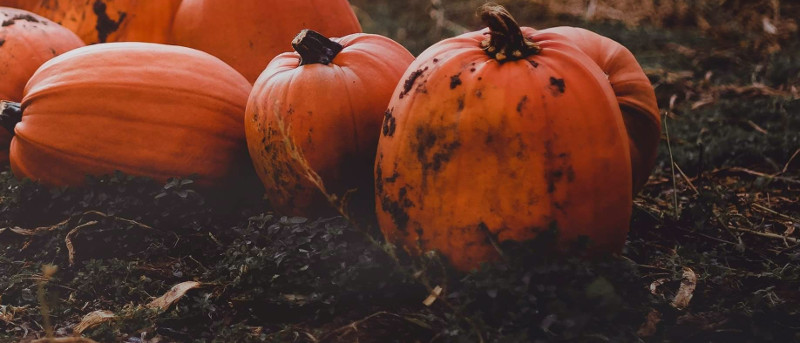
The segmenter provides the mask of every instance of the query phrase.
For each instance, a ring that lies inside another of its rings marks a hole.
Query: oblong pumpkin
[[[272,205],[282,213],[296,215],[318,215],[334,213],[332,205],[319,187],[324,187],[325,193],[341,198],[352,189],[357,192],[348,196],[352,199],[367,195],[366,206],[371,208],[374,194],[372,173],[378,139],[385,110],[395,86],[408,66],[415,59],[403,46],[385,37],[368,34],[354,34],[330,40],[313,32],[305,31],[294,42],[299,52],[279,54],[269,65],[255,84],[248,103],[245,121],[246,136],[251,157]],[[321,183],[311,182],[309,173],[319,175]]]
[[[30,178],[51,186],[81,185],[87,175],[106,175],[118,170],[128,174],[150,177],[160,181],[173,177],[197,176],[198,185],[213,186],[222,184],[249,166],[243,127],[243,115],[251,86],[244,77],[218,59],[203,52],[183,47],[146,43],[106,43],[76,49],[48,61],[29,80],[22,103],[22,120],[16,125],[10,153],[11,168],[16,176]]]
[[[625,242],[632,206],[630,153],[623,120],[611,86],[602,70],[565,36],[519,27],[503,8],[489,6],[482,15],[492,29],[473,32],[439,42],[422,53],[406,72],[390,103],[379,144],[375,169],[377,214],[380,227],[387,238],[416,256],[431,249],[439,251],[458,269],[467,270],[499,256],[493,243],[509,240],[521,241],[535,238],[540,232],[556,227],[561,242],[566,243],[588,236],[595,250],[619,251]]]
[[[311,29],[329,37],[338,37],[362,31],[357,19],[347,0],[290,0],[184,0],[176,14],[173,32],[173,43],[209,52],[218,57],[238,70],[251,82],[255,81],[270,61],[279,54],[288,50],[291,39],[302,29]]]
[[[123,42],[127,41],[160,43],[164,43],[168,41],[173,19],[182,0],[60,0],[56,1],[48,0],[17,0],[18,7],[37,13],[54,21],[73,31],[88,44],[108,42]]]
[[[41,65],[48,60],[67,51],[83,46],[83,42],[72,32],[45,18],[20,9],[1,7],[0,12],[0,20],[3,24],[0,28],[0,70],[0,100],[5,100],[17,102],[21,101],[24,88],[28,80]],[[12,136],[7,130],[0,128],[0,165],[5,165],[8,161],[8,149]]]
[[[651,83],[634,56],[627,48],[613,40],[585,29],[573,27],[555,27],[539,31],[558,33],[568,38],[594,61],[606,73],[617,98],[623,117],[630,142],[630,148],[633,179],[633,193],[637,195],[647,181],[655,165],[658,147],[661,136],[661,118],[655,94]]]

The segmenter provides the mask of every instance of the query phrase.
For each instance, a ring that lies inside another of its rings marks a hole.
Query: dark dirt
[[[25,15],[17,15],[9,19],[3,21],[2,24],[3,27],[13,25],[18,20],[22,20],[34,23],[40,23],[40,21],[31,15],[27,14],[23,14]]]
[[[403,91],[401,92],[399,97],[401,99],[411,91],[416,81],[424,72],[428,70],[428,67],[423,68],[425,69],[420,69],[415,71],[405,80],[404,85]]]
[[[96,29],[98,34],[98,41],[102,43],[106,42],[109,35],[117,31],[122,22],[126,19],[127,13],[123,12],[119,12],[119,19],[116,21],[112,20],[107,13],[107,6],[105,2],[101,0],[95,0],[93,7],[93,11],[97,17]]]

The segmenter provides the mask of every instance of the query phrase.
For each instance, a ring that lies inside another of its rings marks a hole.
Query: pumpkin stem
[[[15,127],[22,119],[22,113],[21,104],[19,103],[7,101],[0,101],[0,126],[6,129],[11,135],[15,135]]]
[[[541,49],[538,44],[524,37],[521,28],[510,13],[502,6],[492,3],[487,3],[481,7],[480,12],[481,19],[490,30],[489,37],[480,44],[488,55],[500,62],[519,60],[540,53]]]
[[[317,32],[309,29],[304,29],[292,40],[292,45],[296,52],[300,53],[301,59],[300,65],[315,64],[322,64],[326,65],[331,63],[336,56],[343,50],[343,46],[337,43]]]

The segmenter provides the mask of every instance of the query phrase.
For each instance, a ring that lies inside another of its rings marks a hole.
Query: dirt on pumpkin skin
[[[101,0],[95,0],[93,7],[93,12],[97,17],[96,29],[98,34],[98,41],[102,43],[106,42],[109,35],[117,31],[122,23],[126,19],[127,13],[125,12],[119,12],[119,19],[115,21],[110,18],[107,12],[107,6],[105,2]]]
[[[41,309],[46,304],[54,335],[66,338],[88,313],[110,310],[115,319],[84,330],[83,336],[99,342],[207,342],[554,342],[800,342],[800,137],[800,64],[797,31],[800,5],[790,1],[691,2],[665,1],[652,12],[629,12],[623,25],[603,6],[627,6],[624,0],[599,0],[591,21],[585,12],[561,12],[569,1],[555,2],[502,0],[521,23],[538,27],[569,25],[585,27],[617,40],[633,51],[654,85],[665,124],[656,169],[643,191],[635,198],[631,230],[623,255],[583,257],[583,245],[566,255],[552,253],[556,227],[542,230],[538,240],[523,243],[495,242],[502,257],[494,264],[464,275],[442,267],[448,262],[434,253],[412,262],[402,250],[384,246],[380,235],[368,234],[339,218],[296,218],[273,212],[261,194],[205,194],[186,179],[159,184],[118,174],[90,181],[86,189],[49,189],[14,178],[8,170],[0,174],[0,342],[27,342],[47,335]],[[481,27],[474,11],[484,1],[352,0],[366,31],[395,37],[416,54],[442,38]],[[165,310],[148,307],[151,302],[187,280],[201,282]],[[383,205],[393,209],[394,220],[415,234],[404,208],[415,205],[408,199]],[[571,174],[556,161],[549,174],[555,188]],[[379,168],[377,185],[402,182],[403,176]],[[459,110],[477,100],[472,93],[449,105]],[[421,74],[403,82],[407,93],[419,86]],[[50,280],[43,278],[43,264],[59,267]],[[435,167],[434,150],[423,149],[423,157]],[[524,97],[508,108],[530,106]],[[391,120],[385,120],[383,134],[392,133]],[[564,85],[564,91],[578,91],[580,85]],[[384,118],[395,118],[389,109]]]

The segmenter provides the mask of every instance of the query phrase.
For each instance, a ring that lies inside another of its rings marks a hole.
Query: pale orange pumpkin
[[[17,0],[17,6],[36,13],[59,23],[74,32],[88,44],[96,43],[130,41],[160,43],[167,43],[174,17],[181,0],[60,0],[56,1],[48,0]]]
[[[249,99],[245,121],[246,134],[251,158],[266,189],[269,200],[282,213],[307,216],[336,213],[327,195],[352,199],[368,199],[360,204],[371,213],[374,193],[372,174],[377,143],[385,110],[395,86],[408,66],[413,60],[413,56],[399,44],[382,36],[366,34],[354,34],[339,38],[329,39],[315,32],[306,30],[296,37],[294,45],[297,52],[285,53],[278,56],[271,62],[256,83]]]
[[[196,175],[198,184],[205,186],[219,186],[239,177],[241,173],[252,169],[247,155],[243,124],[244,109],[251,86],[243,76],[214,56],[190,48],[149,43],[106,43],[76,49],[48,61],[34,74],[27,85],[20,108],[6,103],[4,117],[21,113],[21,121],[16,124],[10,152],[11,167],[16,177],[29,178],[51,186],[82,185],[87,175],[106,175],[118,170],[130,175],[147,176],[163,182],[172,177],[184,177]]]
[[[43,63],[56,56],[70,50],[83,46],[83,42],[72,32],[47,19],[32,13],[18,9],[1,7],[0,12],[0,20],[3,24],[0,28],[0,69],[0,100],[21,101],[24,87],[28,80]],[[8,163],[8,148],[12,137],[8,131],[0,128],[0,166]]]
[[[234,0],[184,0],[181,5],[175,18],[173,33],[173,43],[202,50],[218,57],[239,71],[253,83],[273,57],[288,50],[292,39],[301,29],[311,29],[329,37],[338,37],[354,33],[361,32],[361,27],[348,1],[344,0]]]
[[[619,251],[625,243],[632,209],[632,178],[629,140],[617,99],[607,77],[598,65],[567,37],[553,32],[538,32],[530,28],[520,28],[507,11],[500,6],[485,6],[481,13],[489,28],[441,41],[423,52],[411,66],[395,91],[385,119],[375,167],[377,215],[380,227],[387,239],[415,255],[434,249],[447,257],[456,269],[468,270],[499,256],[495,244],[508,240],[521,241],[532,239],[545,230],[557,227],[561,244],[568,244],[582,237],[589,238],[594,251]]]

